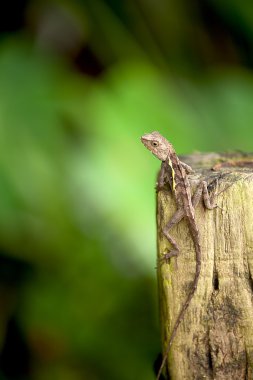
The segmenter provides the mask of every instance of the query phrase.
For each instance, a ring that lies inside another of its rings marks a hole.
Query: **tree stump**
[[[216,186],[215,179],[218,179],[218,192],[223,191],[217,196],[218,209],[206,210],[201,202],[196,209],[196,221],[199,229],[202,253],[201,274],[196,292],[179,326],[167,360],[167,379],[175,380],[206,379],[210,380],[253,379],[253,187],[253,156],[238,154],[224,155],[207,154],[179,158],[190,165],[196,172],[189,177],[193,192],[201,178]],[[196,263],[194,245],[186,222],[184,219],[171,230],[171,234],[176,240],[180,248],[179,257],[170,259],[169,263],[158,264],[158,282],[163,349],[165,353],[167,342],[182,306],[186,299],[194,278]],[[158,258],[171,246],[162,233],[162,229],[176,210],[175,201],[169,188],[165,187],[157,193]]]

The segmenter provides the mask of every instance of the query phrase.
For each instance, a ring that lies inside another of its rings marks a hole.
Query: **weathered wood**
[[[228,379],[253,379],[253,157],[239,154],[223,155],[195,155],[181,160],[191,165],[196,172],[189,177],[193,190],[201,179],[205,178],[209,183],[218,178],[218,191],[228,188],[217,197],[217,202],[220,207],[214,210],[207,210],[200,204],[196,210],[196,220],[199,227],[202,252],[202,268],[197,290],[181,323],[169,354],[168,363],[168,379],[174,380],[207,379],[223,380]],[[158,265],[158,278],[160,305],[161,327],[164,352],[166,348],[166,343],[182,306],[185,301],[194,277],[196,261],[194,247],[186,221],[182,221],[170,231],[172,236],[176,239],[180,248],[178,259],[172,258],[169,264]],[[175,202],[169,189],[165,188],[157,193],[158,258],[162,252],[171,247],[162,233],[162,229],[176,210]],[[209,170],[215,166],[215,170]]]

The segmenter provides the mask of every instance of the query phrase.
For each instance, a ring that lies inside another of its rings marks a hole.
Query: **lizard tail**
[[[175,337],[178,327],[181,321],[184,317],[186,311],[189,305],[191,300],[193,297],[196,290],[199,278],[201,267],[201,262],[199,258],[199,255],[197,255],[196,266],[196,270],[193,285],[183,306],[178,316],[175,324],[172,331],[167,347],[163,357],[162,363],[161,364],[157,375],[156,380],[159,380],[160,377],[167,360],[168,355],[173,341]],[[196,252],[201,252],[197,249],[201,247],[196,247]]]

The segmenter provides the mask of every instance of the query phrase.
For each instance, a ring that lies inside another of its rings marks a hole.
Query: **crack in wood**
[[[250,269],[249,262],[248,265],[248,281],[249,287],[253,295],[253,280],[252,275]]]
[[[213,375],[213,364],[211,350],[210,342],[209,341],[208,348],[208,363],[209,369],[212,375]]]
[[[213,282],[212,280],[214,290],[217,291],[219,290],[219,284],[218,271],[217,273],[216,269],[214,269],[213,274]]]
[[[245,349],[245,354],[246,352],[245,359],[245,380],[249,380],[248,377],[248,369],[249,365],[248,361],[248,357],[246,349],[246,346]]]

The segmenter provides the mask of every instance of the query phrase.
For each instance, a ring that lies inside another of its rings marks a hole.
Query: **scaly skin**
[[[161,174],[159,178],[158,189],[166,182],[166,178],[169,183],[177,204],[177,211],[163,229],[163,233],[172,246],[171,251],[163,255],[161,262],[167,262],[172,257],[178,255],[179,251],[178,245],[169,233],[170,229],[182,219],[183,217],[187,219],[189,228],[194,244],[196,255],[196,270],[193,285],[181,310],[177,318],[167,345],[160,368],[157,375],[156,380],[159,380],[166,362],[171,346],[177,332],[178,326],[183,319],[186,311],[196,291],[201,269],[201,250],[199,232],[195,217],[195,208],[199,202],[202,196],[206,207],[210,210],[218,206],[212,203],[208,193],[206,181],[201,181],[195,193],[192,198],[190,184],[188,178],[188,174],[193,171],[189,166],[180,161],[171,143],[158,132],[151,132],[153,133],[142,135],[141,140],[145,147],[153,153],[158,159],[162,161],[162,167]],[[168,174],[169,165],[171,172]]]

